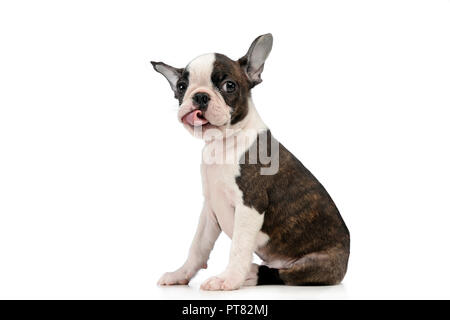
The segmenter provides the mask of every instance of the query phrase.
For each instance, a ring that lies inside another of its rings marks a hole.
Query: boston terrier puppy
[[[204,202],[197,229],[186,262],[174,272],[165,273],[158,281],[158,285],[187,285],[201,268],[206,268],[209,256],[216,240],[222,231],[232,239],[228,265],[222,273],[207,280],[200,287],[204,290],[233,290],[245,286],[272,284],[299,285],[332,285],[340,283],[346,273],[350,246],[349,232],[332,199],[317,179],[281,144],[275,139],[256,111],[251,95],[251,89],[262,81],[261,76],[265,62],[272,48],[273,38],[270,33],[255,38],[246,55],[235,61],[222,54],[214,53],[202,55],[194,59],[184,68],[176,68],[161,62],[151,62],[155,70],[167,79],[179,103],[178,119],[191,134],[205,140],[201,168]],[[263,260],[263,265],[252,264],[253,252]]]

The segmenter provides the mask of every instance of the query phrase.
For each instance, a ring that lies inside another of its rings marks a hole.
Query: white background
[[[176,298],[237,299],[412,298],[449,298],[450,274],[449,128],[450,104],[450,1],[228,1],[1,1],[0,14],[0,298],[104,298],[167,299]],[[159,288],[155,284],[161,273],[179,268],[186,256],[202,204],[199,163],[202,142],[191,137],[176,120],[177,104],[166,80],[152,70],[149,60],[160,60],[181,68],[199,54],[218,51],[236,59],[243,55],[256,35],[273,32],[274,46],[263,73],[264,82],[253,91],[255,105],[275,136],[307,166],[327,188],[351,231],[351,256],[347,275],[342,285],[331,287],[255,287],[227,293],[202,292],[198,289],[202,280],[221,271],[226,265],[230,240],[221,235],[206,271],[201,271],[189,287]]]

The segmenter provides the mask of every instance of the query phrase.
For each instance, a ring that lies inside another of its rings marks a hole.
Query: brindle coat
[[[315,177],[283,145],[279,143],[279,171],[274,175],[261,175],[260,170],[263,165],[259,159],[256,164],[249,164],[249,151],[244,155],[245,159],[240,167],[240,175],[236,177],[236,181],[243,194],[245,204],[265,214],[262,231],[268,235],[270,239],[263,251],[257,252],[263,260],[267,256],[285,261],[292,261],[291,268],[279,270],[279,277],[283,283],[291,285],[304,285],[335,284],[340,282],[346,273],[350,242],[349,232],[333,201],[325,189]],[[265,267],[259,269],[259,284],[280,283],[276,270],[269,270]],[[270,130],[260,134],[267,134],[267,141],[270,141],[271,135]],[[267,147],[267,155],[271,154],[271,143]],[[259,146],[257,140],[252,148]]]

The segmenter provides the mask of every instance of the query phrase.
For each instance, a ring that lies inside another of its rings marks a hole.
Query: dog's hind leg
[[[258,285],[274,284],[297,285],[334,285],[340,283],[344,277],[347,269],[347,264],[349,252],[341,247],[338,247],[319,252],[308,254],[299,259],[288,268],[282,269],[276,269],[265,266],[259,266],[258,273]]]

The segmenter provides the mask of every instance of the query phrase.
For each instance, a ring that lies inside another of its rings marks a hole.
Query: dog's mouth
[[[204,116],[203,112],[197,109],[190,112],[182,117],[182,122],[191,126],[196,127],[201,127],[206,125],[210,123],[209,122]]]

